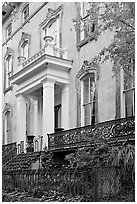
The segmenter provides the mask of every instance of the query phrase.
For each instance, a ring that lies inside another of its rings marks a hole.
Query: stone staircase
[[[29,152],[25,151],[25,150],[17,154],[17,149],[16,143],[10,143],[12,144],[4,145],[2,147],[2,170],[12,170],[29,169],[36,169],[41,167],[41,156],[43,153],[43,151],[31,151]]]
[[[39,162],[39,165],[41,165],[40,162],[41,162],[40,160],[42,152],[29,152],[27,153],[22,153],[17,155],[10,160],[8,162],[3,165],[3,170],[12,170],[27,169],[31,169],[33,163],[33,168],[35,168],[35,165],[34,164]],[[37,164],[36,166],[38,166]]]

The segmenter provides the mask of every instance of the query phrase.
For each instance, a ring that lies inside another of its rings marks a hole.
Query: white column
[[[48,138],[47,134],[53,133],[54,131],[54,85],[55,81],[49,78],[46,78],[48,79],[44,79],[46,80],[42,82],[43,84],[43,146],[45,146],[45,144],[48,148]]]
[[[63,88],[62,89],[62,96],[61,101],[62,99],[61,108],[61,127],[65,129],[65,130],[69,128],[69,89],[68,84],[65,84]]]
[[[39,98],[38,105],[38,133],[41,137],[42,136],[43,130],[43,105],[42,100],[43,99]]]
[[[38,124],[39,126],[38,121],[38,99],[34,98],[33,101],[34,99],[34,137],[35,135],[37,139],[39,133],[39,129]]]
[[[16,136],[18,145],[21,142],[19,141],[24,141],[24,147],[26,147],[26,101],[23,95],[22,94],[18,94],[17,97],[17,138]]]

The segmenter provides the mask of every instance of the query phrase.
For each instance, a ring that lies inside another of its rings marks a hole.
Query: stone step
[[[42,153],[43,152],[31,152],[27,153],[22,153],[18,155],[7,164],[4,168],[4,170],[8,170],[13,169],[13,170],[22,169],[29,169],[31,168],[31,164],[37,161]]]

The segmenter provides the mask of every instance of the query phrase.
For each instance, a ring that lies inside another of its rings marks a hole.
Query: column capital
[[[50,77],[47,77],[41,81],[43,85],[43,88],[48,87],[46,86],[54,87],[54,85],[56,81],[55,79]]]
[[[62,89],[62,94],[66,92],[69,92],[69,84],[64,84],[63,88]]]
[[[53,78],[48,76],[41,81],[42,84],[47,83],[53,83],[53,84],[57,81]]]
[[[17,93],[15,96],[16,96],[17,100],[18,101],[22,100],[26,100],[26,97],[22,94],[21,93]]]

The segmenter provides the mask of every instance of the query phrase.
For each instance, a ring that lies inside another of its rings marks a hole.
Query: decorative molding
[[[20,11],[22,13],[24,9],[28,4],[29,6],[29,2],[24,2],[24,3]]]
[[[14,51],[9,47],[7,47],[6,54],[5,52],[4,59],[5,59],[10,55],[11,55],[13,59]]]
[[[73,129],[67,130],[59,133],[55,133],[51,134],[48,135],[49,147],[50,150],[58,149],[71,148],[76,148],[81,146],[82,147],[85,145],[99,143],[103,140],[102,139],[108,143],[124,141],[130,140],[134,141],[135,139],[135,117],[130,117],[126,118],[122,118],[120,119],[103,122],[96,125],[92,126],[91,125]]]
[[[6,103],[4,108],[3,111],[4,116],[7,112],[10,112],[12,114],[13,113],[13,109],[11,105],[8,103]]]
[[[78,73],[76,77],[77,79],[81,79],[84,75],[91,73],[91,71],[96,71],[97,67],[97,65],[92,61],[90,62],[86,60],[84,60],[81,68]]]
[[[40,27],[46,26],[49,22],[51,20],[57,17],[59,14],[60,12],[62,14],[61,17],[63,16],[63,12],[60,11],[63,11],[63,5],[62,5],[60,6],[55,10],[54,10],[50,8],[48,8],[48,11],[46,17],[43,22],[40,23]]]
[[[23,32],[22,31],[22,35],[18,45],[20,46],[24,41],[28,40],[29,44],[30,44],[31,36],[30,34]]]

